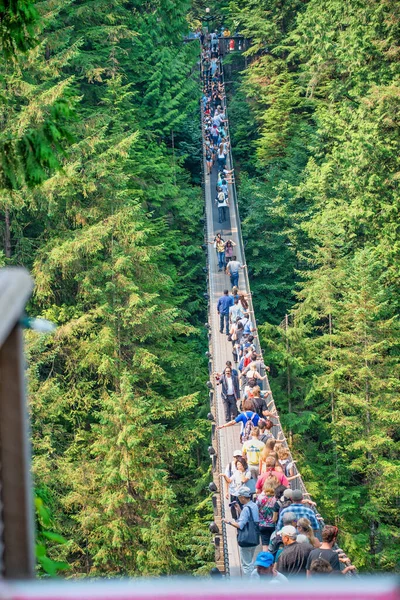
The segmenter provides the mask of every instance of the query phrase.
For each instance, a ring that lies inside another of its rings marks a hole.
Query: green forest
[[[183,42],[190,28],[197,26],[207,4],[203,1],[51,0],[41,2],[0,0],[0,266],[22,265],[31,271],[36,287],[26,312],[57,324],[52,337],[26,332],[26,338],[40,573],[71,577],[207,573],[216,559],[208,528],[213,512],[207,487],[210,480],[208,401],[207,338],[202,214],[199,44]],[[245,57],[233,53],[226,59],[228,105],[241,215],[254,303],[272,390],[302,475],[325,520],[339,525],[342,546],[362,572],[398,570],[399,522],[399,414],[399,282],[400,260],[399,211],[400,5],[393,0],[354,2],[310,0],[224,0],[208,4],[215,21],[243,34],[251,42]]]
[[[62,1],[52,0],[28,5],[9,21],[15,24],[18,17],[24,24],[23,35],[15,35],[16,27],[2,29],[0,165],[2,265],[25,265],[32,273],[36,288],[27,312],[53,321],[58,327],[54,337],[27,334],[29,393],[32,424],[33,464],[39,520],[39,561],[44,571],[51,572],[70,565],[66,575],[123,575],[196,572],[214,558],[207,525],[213,510],[208,500],[208,407],[205,321],[203,232],[198,223],[204,212],[199,170],[201,152],[198,68],[198,45],[183,44],[188,2]]]
[[[400,461],[399,364],[400,338],[399,322],[400,228],[399,212],[400,148],[399,125],[400,95],[400,5],[392,0],[343,3],[336,0],[285,1],[239,0],[223,8],[232,25],[251,41],[245,61],[229,57],[234,69],[228,98],[233,154],[240,171],[240,209],[254,303],[272,376],[270,381],[286,430],[293,433],[293,453],[326,521],[339,525],[344,547],[360,569],[367,571],[398,569]]]

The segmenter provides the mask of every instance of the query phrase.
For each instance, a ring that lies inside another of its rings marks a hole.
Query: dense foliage
[[[359,568],[391,570],[396,567],[396,549],[400,537],[398,496],[399,476],[399,355],[398,292],[400,263],[399,244],[399,45],[400,5],[392,0],[345,3],[334,0],[291,1],[286,2],[243,0],[220,5],[230,23],[251,39],[247,68],[237,75],[231,90],[230,113],[233,148],[241,171],[240,184],[241,210],[257,313],[266,324],[261,328],[274,378],[271,384],[288,428],[294,430],[294,453],[302,459],[302,471],[326,518],[339,524],[344,545]]]
[[[211,507],[205,491],[208,477],[207,442],[207,395],[203,392],[207,369],[204,354],[206,339],[199,326],[204,322],[202,230],[197,226],[203,211],[198,176],[201,147],[198,109],[197,44],[183,44],[188,3],[84,0],[50,0],[26,6],[24,29],[33,36],[25,46],[12,28],[2,29],[0,162],[2,264],[27,266],[33,273],[36,288],[28,312],[52,320],[58,327],[54,337],[27,335],[35,483],[37,487],[40,565],[50,573],[70,563],[70,574],[106,575],[164,574],[204,569],[213,554],[206,523]]]

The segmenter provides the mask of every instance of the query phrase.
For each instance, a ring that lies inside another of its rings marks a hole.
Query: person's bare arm
[[[264,410],[266,411],[263,411],[263,416],[267,417],[274,418],[276,417],[276,413],[272,412],[268,410]]]
[[[341,573],[342,575],[346,575],[348,572],[352,571],[356,571],[356,567],[353,565],[349,565],[342,570]]]
[[[232,479],[228,477],[225,473],[219,473],[219,475],[217,476],[224,478],[226,483],[229,484],[232,482]]]
[[[235,420],[233,420],[229,422],[222,425],[217,426],[216,429],[219,430],[223,428],[230,427],[236,424],[237,424]]]
[[[230,520],[226,518],[223,518],[222,521],[227,524],[231,525],[238,529],[240,529],[239,525],[234,521]]]

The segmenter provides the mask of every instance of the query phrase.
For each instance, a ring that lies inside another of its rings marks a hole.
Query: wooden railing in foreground
[[[19,268],[0,269],[0,568],[1,576],[8,579],[33,577],[35,565],[33,513],[33,490],[30,477],[30,463],[28,419],[25,395],[23,343],[20,321],[33,288],[33,283],[27,271]]]

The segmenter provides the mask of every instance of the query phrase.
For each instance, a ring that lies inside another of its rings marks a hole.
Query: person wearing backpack
[[[294,468],[294,461],[290,460],[290,453],[288,448],[282,447],[278,451],[278,457],[279,463],[286,477],[289,478],[295,475]]]
[[[243,400],[243,411],[233,420],[229,422],[222,425],[217,426],[217,430],[224,428],[233,426],[239,423],[241,424],[241,428],[240,439],[241,443],[248,440],[251,436],[251,432],[252,428],[257,426],[260,418],[258,414],[253,411],[254,406],[251,400]]]
[[[269,542],[272,534],[275,530],[275,524],[278,519],[278,512],[276,512],[276,505],[275,490],[279,484],[278,480],[274,477],[270,477],[265,480],[261,494],[259,494],[256,501],[259,511],[259,522],[262,547],[263,551],[268,551]]]
[[[242,486],[238,491],[238,497],[239,501],[243,506],[239,517],[235,522],[226,518],[222,519],[225,523],[235,527],[238,531],[238,541],[241,564],[244,577],[250,578],[253,568],[254,557],[256,549],[259,543],[259,513],[257,505],[251,499],[251,493],[248,487]]]
[[[229,205],[228,199],[227,198],[221,188],[219,188],[217,196],[216,201],[218,208],[218,222],[221,223],[225,221],[226,219],[226,209]],[[224,267],[225,265],[225,260],[224,262]]]

